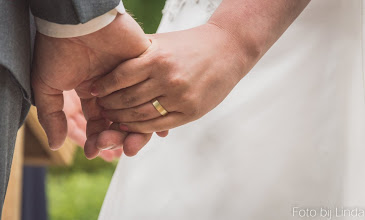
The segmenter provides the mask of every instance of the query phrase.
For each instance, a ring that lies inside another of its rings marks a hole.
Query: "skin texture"
[[[99,77],[109,72],[122,62],[140,55],[150,46],[150,42],[145,36],[140,27],[128,14],[120,15],[110,24],[104,28],[91,34],[75,38],[63,39],[53,38],[37,33],[32,74],[32,85],[36,104],[38,111],[38,118],[48,137],[50,148],[55,149],[61,147],[68,133],[66,116],[63,110],[64,104],[63,91],[75,89],[80,98],[87,123],[86,134],[87,138],[84,149],[86,157],[90,159],[96,157],[102,149],[113,147],[118,149],[124,143],[131,148],[139,148],[147,143],[152,134],[130,134],[122,131],[108,120],[103,118],[100,113],[103,109],[96,104],[96,99],[90,95],[90,84]],[[72,129],[77,124],[82,124],[78,108],[70,111],[66,107],[65,111],[78,113],[69,113],[70,123],[69,128]],[[80,133],[80,129],[68,132],[74,139],[80,142],[84,141],[83,137],[77,137]],[[101,140],[106,140],[110,142],[97,143],[98,134]]]
[[[122,63],[109,74],[100,78],[94,82],[91,91],[92,95],[99,97],[97,103],[105,108],[102,112],[103,116],[116,123],[120,123],[119,128],[125,131],[147,133],[167,130],[193,121],[203,116],[219,104],[229,93],[234,87],[251,69],[278,39],[309,3],[309,0],[279,0],[275,1],[263,0],[224,0],[211,18],[208,23],[199,27],[183,31],[152,35],[150,38],[152,43],[151,47],[140,56]],[[157,98],[161,105],[170,113],[166,116],[162,117],[154,108],[150,102]],[[98,140],[102,143],[105,140]],[[138,152],[138,148],[133,148]]]

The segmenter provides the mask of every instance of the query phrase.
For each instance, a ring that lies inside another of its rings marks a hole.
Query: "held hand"
[[[63,110],[65,113],[67,120],[68,131],[67,136],[72,140],[78,145],[82,147],[84,146],[86,139],[86,120],[82,111],[80,100],[75,91],[71,90],[72,91],[66,91],[63,93],[64,97],[64,101],[65,105]],[[122,153],[122,148],[115,150],[106,150],[101,152],[99,156],[106,161],[112,161],[120,157]]]
[[[223,100],[244,75],[254,64],[255,60],[247,51],[247,55],[243,56],[234,39],[226,32],[211,23],[196,28],[184,31],[152,35],[152,46],[140,57],[127,61],[119,66],[109,74],[98,79],[92,86],[92,92],[99,97],[98,103],[106,109],[102,113],[104,117],[114,122],[118,122],[122,130],[135,132],[150,133],[156,131],[162,131],[176,127],[200,118],[211,110]],[[157,100],[169,113],[162,117],[152,104],[152,100]]]
[[[75,91],[71,90],[72,91],[66,91],[63,93],[64,97],[64,106],[63,110],[66,116],[67,122],[68,131],[67,136],[72,140],[78,145],[83,147],[86,141],[86,120],[83,114],[81,106],[80,100]]]
[[[45,130],[48,137],[50,147],[53,149],[59,148],[63,143],[67,134],[67,123],[65,114],[63,110],[64,99],[63,98],[63,91],[75,89],[82,100],[83,104],[87,103],[83,108],[87,121],[88,139],[86,142],[85,153],[88,158],[92,158],[98,155],[99,151],[97,143],[92,141],[92,136],[96,135],[105,130],[104,138],[109,136],[107,129],[108,129],[111,122],[102,118],[100,114],[101,108],[97,106],[95,100],[90,94],[90,90],[89,86],[94,80],[113,69],[121,62],[139,55],[149,47],[150,43],[139,26],[128,14],[120,15],[110,24],[104,28],[91,34],[76,38],[62,39],[53,38],[37,33],[34,58],[32,78],[32,83],[39,120]],[[112,139],[112,141],[123,141],[129,134],[119,132],[117,139]],[[150,135],[138,135],[141,140],[138,144],[146,144]],[[121,146],[121,142],[109,143],[115,146]]]

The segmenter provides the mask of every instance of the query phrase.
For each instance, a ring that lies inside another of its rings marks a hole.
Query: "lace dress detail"
[[[168,19],[172,22],[186,4],[206,4],[205,9],[207,13],[212,14],[216,9],[218,7],[222,0],[167,0],[164,8],[162,12]]]

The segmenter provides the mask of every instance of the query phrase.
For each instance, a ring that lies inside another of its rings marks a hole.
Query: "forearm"
[[[224,0],[208,22],[215,25],[229,33],[233,40],[237,44],[238,50],[244,58],[248,56],[254,61],[259,60],[266,52],[279,38],[305,8],[311,0],[277,0],[273,1],[269,0]],[[245,60],[246,64],[249,61]],[[254,65],[255,62],[250,62]]]

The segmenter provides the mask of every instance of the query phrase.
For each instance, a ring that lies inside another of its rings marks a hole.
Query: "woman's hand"
[[[152,44],[147,51],[137,58],[124,62],[108,75],[102,77],[94,82],[91,91],[93,95],[100,97],[97,101],[105,110],[101,114],[106,118],[114,122],[119,122],[122,130],[135,132],[148,133],[167,130],[185,124],[201,117],[218,105],[249,70],[257,60],[256,53],[250,54],[250,50],[245,51],[235,39],[227,32],[212,24],[207,24],[196,28],[184,31],[152,35],[151,38]],[[154,107],[152,101],[157,100],[169,113],[163,117]]]
[[[184,31],[156,35],[152,36],[152,46],[138,58],[130,60],[122,64],[111,73],[96,81],[91,90],[92,95],[103,98],[98,99],[98,103],[108,110],[102,112],[103,116],[115,122],[120,122],[120,129],[127,131],[145,132],[162,131],[190,122],[201,117],[212,109],[222,101],[239,81],[256,63],[277,40],[308,4],[310,0],[293,1],[289,0],[278,0],[270,3],[268,8],[268,1],[248,0],[223,0],[206,25]],[[150,103],[156,99],[170,113],[163,117]]]

